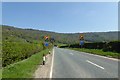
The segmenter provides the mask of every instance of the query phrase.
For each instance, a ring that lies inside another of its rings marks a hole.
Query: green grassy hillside
[[[28,58],[34,54],[35,54],[45,49],[44,44],[43,46],[44,39],[39,37],[43,34],[39,34],[39,35],[35,32],[37,31],[31,30],[26,30],[18,28],[11,27],[7,26],[2,26],[2,66],[4,67],[6,66],[17,62]],[[50,48],[52,45],[53,44],[50,44]]]
[[[3,34],[3,40],[7,40],[8,39],[12,41],[16,41],[27,42],[37,42],[42,41],[44,36],[47,35],[54,37],[57,43],[70,43],[68,44],[78,43],[79,41],[79,37],[80,33],[58,33],[46,31],[39,30],[29,29],[22,29],[9,26],[3,26],[2,32]],[[96,32],[84,33],[83,32],[85,41],[90,42],[96,42],[109,41],[113,41],[118,40],[118,32],[116,31],[112,32]]]

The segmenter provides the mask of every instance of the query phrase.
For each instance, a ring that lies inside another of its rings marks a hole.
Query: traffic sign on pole
[[[48,42],[49,40],[49,36],[44,36],[45,41]]]
[[[84,40],[80,41],[80,47],[82,48],[84,44],[84,41],[82,41]]]
[[[84,44],[84,35],[82,34],[81,33],[79,37],[80,43],[79,44],[81,47],[82,48]]]
[[[82,34],[80,34],[79,38],[80,40],[84,40],[84,35]]]
[[[80,41],[80,45],[83,46],[84,45],[84,41]]]
[[[44,42],[44,46],[48,47],[49,45],[49,43],[48,42]]]

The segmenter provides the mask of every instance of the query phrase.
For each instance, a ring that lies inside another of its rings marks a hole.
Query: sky
[[[29,28],[42,30],[51,31],[62,33],[69,33],[88,32],[101,32],[114,31],[118,31],[118,3],[116,2],[3,2],[2,5],[2,24],[4,25],[8,25],[21,28]]]

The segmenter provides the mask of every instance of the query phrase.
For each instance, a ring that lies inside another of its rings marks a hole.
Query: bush
[[[95,43],[86,43],[84,44],[84,48],[93,49],[102,49],[105,44],[106,43],[101,42],[97,42]]]
[[[73,44],[68,47],[72,48],[80,48],[80,45],[78,44]]]
[[[83,46],[83,48],[94,49],[102,49],[105,43],[101,42],[98,42],[94,43],[85,43]],[[78,44],[73,44],[68,47],[72,48],[80,48],[80,45]]]
[[[120,48],[119,50],[120,42],[120,41],[115,41],[107,43],[106,43],[103,48],[103,51],[110,51],[120,53]]]
[[[35,44],[31,43],[33,44],[29,43],[25,42],[26,43],[20,42],[14,42],[4,41],[2,45],[3,48],[2,53],[3,53],[2,56],[2,66],[4,67],[12,63],[14,63],[27,58],[31,56],[31,55],[36,53],[42,50],[43,48],[42,44]]]
[[[111,41],[113,42],[109,42],[107,43],[103,42],[89,43],[85,43],[83,47],[83,48],[92,49],[101,49],[105,52],[108,51],[120,53],[120,48],[119,50],[120,42],[120,41]],[[65,47],[76,48],[80,48],[80,45],[78,44],[73,44],[69,46],[61,46],[64,48]]]

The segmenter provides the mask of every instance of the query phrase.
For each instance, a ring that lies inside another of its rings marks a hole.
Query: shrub
[[[103,42],[89,43],[85,43],[83,47],[83,48],[92,49],[101,49],[106,52],[107,51],[115,52],[120,53],[120,48],[119,50],[120,42],[120,41],[114,41],[110,42],[107,42],[109,43]],[[60,46],[64,48],[65,47],[76,48],[80,48],[80,45],[78,44],[73,44],[69,46]]]
[[[42,44],[36,44],[24,42],[25,43],[21,42],[15,42],[3,41],[2,48],[3,46],[2,55],[2,66],[4,67],[12,63],[14,63],[27,58],[36,53],[42,50],[43,50],[43,48]]]
[[[86,43],[84,44],[84,48],[93,49],[102,49],[105,44],[106,43],[101,42],[97,42],[95,43]]]
[[[103,48],[103,51],[110,51],[120,53],[120,48],[119,50],[120,42],[120,41],[111,41],[113,42],[106,43]]]

